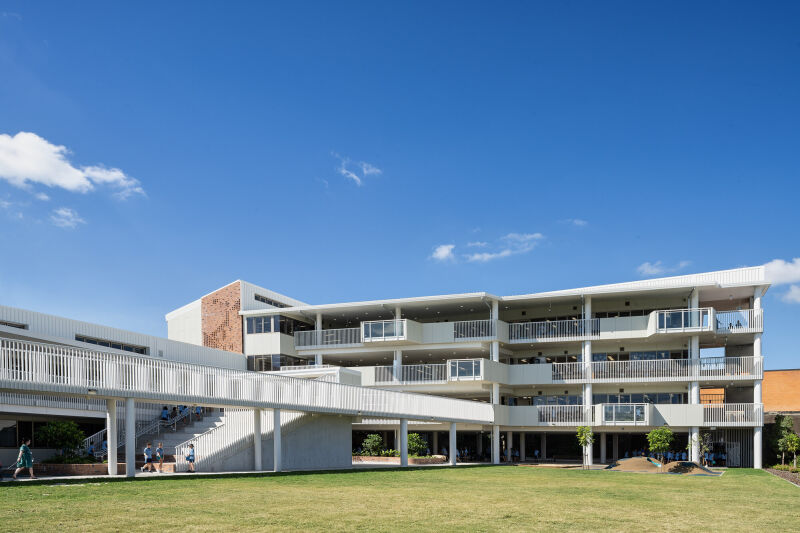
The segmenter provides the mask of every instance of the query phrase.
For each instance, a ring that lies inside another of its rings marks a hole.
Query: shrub
[[[65,454],[79,448],[82,444],[85,437],[84,433],[74,421],[69,420],[65,421],[52,421],[39,428],[36,434],[36,441],[38,446],[53,448],[60,450]]]
[[[408,454],[416,456],[422,456],[425,454],[428,447],[427,444],[423,439],[420,434],[416,433],[410,433],[408,436]]]
[[[592,428],[589,426],[581,426],[577,428],[577,437],[579,445],[583,448],[583,465],[586,466],[588,458],[587,453],[587,447],[594,442],[595,438]]]
[[[663,463],[663,456],[669,449],[674,437],[672,430],[667,427],[661,427],[652,430],[647,434],[648,446],[651,451],[660,455]]]
[[[363,455],[372,456],[380,456],[383,449],[383,442],[382,437],[378,434],[369,434],[363,441],[361,446]]]

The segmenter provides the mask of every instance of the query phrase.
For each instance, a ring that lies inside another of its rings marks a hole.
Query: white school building
[[[198,468],[209,471],[350,468],[352,453],[368,433],[379,433],[388,445],[401,451],[401,464],[407,464],[407,433],[420,432],[432,453],[446,452],[451,461],[574,461],[582,458],[575,436],[577,426],[591,426],[598,439],[587,451],[592,462],[606,463],[647,447],[644,435],[653,428],[667,425],[678,435],[674,449],[682,450],[702,434],[709,434],[713,450],[726,466],[761,468],[763,355],[760,348],[764,325],[762,298],[769,285],[762,266],[522,295],[498,296],[483,292],[311,305],[243,281],[236,281],[167,314],[168,340],[0,305],[0,462],[15,454],[19,439],[50,418],[71,417],[94,431],[87,446],[107,442],[110,473],[117,473],[117,457],[125,456],[126,474],[134,474],[134,453],[145,439],[170,439],[179,470],[186,468],[182,457],[189,442],[195,443]],[[175,435],[165,434],[158,417],[164,405],[204,406],[211,414]],[[689,453],[698,461],[696,445]]]

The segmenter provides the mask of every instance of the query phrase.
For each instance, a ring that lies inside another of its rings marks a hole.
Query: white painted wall
[[[267,333],[245,334],[244,339],[244,351],[245,355],[265,355],[280,354],[293,356],[297,355],[293,337],[282,333],[273,333]]]
[[[201,300],[197,300],[167,315],[168,339],[203,346],[202,329]]]

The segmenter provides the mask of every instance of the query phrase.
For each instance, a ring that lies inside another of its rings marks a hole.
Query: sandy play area
[[[621,459],[609,465],[606,469],[614,471],[644,473],[655,473],[693,475],[716,476],[722,475],[722,472],[716,472],[692,462],[682,461],[677,461],[669,463],[662,468],[658,461],[644,457],[632,457],[634,458]]]

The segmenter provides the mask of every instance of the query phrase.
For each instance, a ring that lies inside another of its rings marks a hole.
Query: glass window
[[[20,442],[17,442],[17,425],[16,420],[0,420],[0,447],[8,447],[13,448],[19,446]]]

